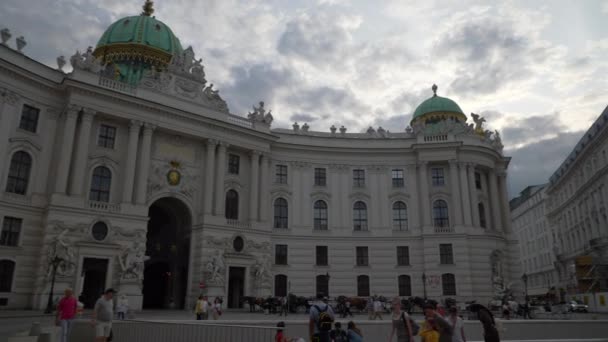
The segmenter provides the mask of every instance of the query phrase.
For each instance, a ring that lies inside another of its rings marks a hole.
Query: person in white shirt
[[[373,319],[379,318],[381,321],[382,319],[383,303],[377,298],[376,298],[373,303],[373,310],[374,312]]]

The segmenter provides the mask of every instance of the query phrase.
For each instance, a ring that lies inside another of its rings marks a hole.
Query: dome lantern
[[[413,126],[419,124],[431,124],[449,119],[459,122],[466,122],[467,118],[466,116],[456,102],[448,98],[442,97],[437,95],[438,86],[434,83],[431,88],[433,92],[433,96],[422,102],[414,111],[410,125]]]

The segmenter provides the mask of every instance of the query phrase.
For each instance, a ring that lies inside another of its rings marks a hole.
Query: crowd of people
[[[207,296],[200,295],[196,303],[195,308],[195,314],[197,320],[209,320],[209,313],[211,313],[213,320],[218,320],[222,313],[222,301],[220,297],[216,297],[211,304]]]

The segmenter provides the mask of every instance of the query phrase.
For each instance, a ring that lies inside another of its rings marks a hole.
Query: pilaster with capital
[[[249,152],[251,169],[250,180],[250,185],[249,214],[250,222],[254,222],[258,220],[258,208],[259,200],[258,202],[259,190],[259,170],[260,152],[254,150]]]
[[[468,180],[468,186],[470,193],[470,197],[469,206],[470,210],[469,211],[471,216],[473,227],[480,227],[480,221],[478,204],[479,204],[478,194],[475,179],[475,164],[471,163],[467,164]]]
[[[452,205],[454,209],[454,221],[456,225],[463,225],[463,212],[461,204],[460,186],[458,180],[458,164],[456,160],[449,160],[450,177]]]
[[[138,144],[139,134],[142,126],[142,122],[134,120],[131,120],[129,124],[129,130],[127,152],[127,158],[125,162],[123,191],[122,198],[122,203],[133,203],[133,193],[134,187]]]
[[[428,162],[424,161],[419,163],[419,173],[420,195],[420,201],[422,208],[421,207],[422,225],[425,226],[431,226],[431,215],[429,202],[430,202],[429,194],[428,175]]]
[[[501,206],[500,204],[501,200],[501,196],[498,190],[498,181],[496,173],[492,168],[488,174],[488,180],[490,191],[490,202],[492,217],[493,225],[493,229],[497,231],[502,231],[502,227]]]
[[[43,136],[44,140],[43,145],[43,152],[40,157],[39,170],[44,170],[43,172],[47,173],[51,165],[53,147],[55,146],[57,121],[62,110],[55,108],[47,107],[42,116],[42,120],[44,132]],[[35,185],[35,193],[40,194],[45,194],[47,191],[47,184],[51,177],[45,177],[44,181],[38,181]]]
[[[215,154],[216,147],[218,142],[213,139],[208,139],[205,144],[206,148],[206,156],[204,180],[204,187],[203,191],[204,195],[204,213],[210,215],[212,214],[213,208],[213,180],[214,176]]]
[[[406,166],[406,171],[407,173],[406,177],[407,187],[406,189],[410,196],[410,201],[408,205],[409,214],[408,219],[410,223],[410,227],[420,227],[420,216],[419,211],[420,195],[418,191],[417,172],[417,168],[415,164],[411,164]]]
[[[138,170],[136,190],[136,196],[135,200],[138,205],[142,205],[146,203],[147,197],[147,185],[149,173],[151,154],[152,136],[156,126],[145,122],[143,129],[141,149],[141,153],[139,161]]]
[[[6,163],[10,162],[10,156],[6,156],[10,136],[17,126],[16,121],[18,117],[18,111],[19,97],[16,93],[0,88],[0,176],[4,179],[7,177],[1,174],[8,168]]]
[[[269,221],[270,203],[270,172],[270,165],[271,161],[268,154],[265,153],[261,155],[261,170],[260,183],[260,208],[259,212],[261,221],[265,222]]]
[[[65,194],[67,190],[67,185],[70,169],[71,158],[74,144],[74,138],[77,119],[81,108],[75,105],[70,105],[67,109],[64,116],[64,127],[61,148],[61,152],[59,155],[59,160],[57,168],[55,191],[57,193]]]
[[[470,199],[470,187],[467,172],[468,164],[464,163],[459,163],[459,173],[461,189],[461,197],[462,205],[463,221],[464,225],[468,226],[472,225],[471,206],[472,201]]]
[[[85,174],[87,170],[87,157],[89,149],[89,144],[93,119],[96,112],[90,109],[84,108],[81,115],[81,122],[78,131],[75,159],[72,168],[72,176],[69,194],[79,197],[83,195],[83,191]]]
[[[216,163],[215,182],[215,209],[214,214],[217,216],[224,216],[225,205],[224,198],[224,185],[226,162],[226,157],[227,149],[229,145],[224,142],[219,142],[218,147]]]
[[[499,189],[500,196],[499,200],[501,205],[501,211],[503,222],[502,227],[504,232],[511,232],[511,227],[510,210],[508,197],[507,182],[507,172],[503,170],[497,173]]]

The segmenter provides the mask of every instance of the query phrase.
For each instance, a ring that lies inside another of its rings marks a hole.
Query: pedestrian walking
[[[281,316],[284,314],[286,317],[287,315],[287,301],[286,297],[281,297],[280,300],[280,309],[279,316]]]
[[[213,308],[213,319],[217,321],[222,314],[221,304],[221,300],[217,297],[214,299]]]
[[[296,342],[300,339],[298,338],[289,338],[284,335],[283,331],[285,327],[285,323],[281,321],[277,323],[277,332],[275,336],[275,342]]]
[[[124,320],[126,317],[129,307],[127,296],[123,294],[119,299],[116,306],[117,316],[118,320]]]
[[[59,302],[57,306],[56,325],[60,325],[60,342],[67,342],[72,328],[72,323],[77,311],[77,307],[78,303],[76,298],[73,295],[72,289],[68,288],[64,290],[64,296]]]
[[[448,319],[447,317],[448,322],[452,327],[453,333],[452,342],[466,342],[466,339],[464,331],[464,322],[462,318],[458,314],[458,307],[453,306],[448,309],[449,315]]]
[[[435,305],[428,303],[424,305],[423,309],[425,317],[425,323],[427,324],[429,332],[428,340],[424,338],[423,339],[424,342],[436,342],[452,342],[453,330],[451,326],[448,322],[444,317],[437,313]],[[437,331],[438,335],[433,332],[433,331]]]
[[[414,337],[417,333],[417,330],[415,333],[410,317],[406,312],[402,310],[401,305],[401,301],[399,297],[395,297],[392,301],[391,305],[392,307],[392,328],[389,337],[388,341],[391,342],[396,332],[397,342],[414,342]]]
[[[209,300],[207,296],[204,296],[203,298],[201,310],[201,316],[202,320],[208,320],[209,318],[209,311],[211,310],[211,306],[209,302]]]
[[[335,315],[332,308],[328,303],[328,298],[323,296],[320,292],[317,296],[317,302],[310,307],[309,322],[309,339],[313,342],[330,342],[330,332],[332,328],[332,325],[335,319]]]
[[[351,303],[349,299],[347,299],[344,305],[345,305],[344,318],[346,318],[349,314],[351,318],[353,315],[351,309]]]
[[[95,338],[96,342],[106,342],[111,335],[113,312],[113,296],[115,292],[111,287],[110,289],[105,290],[103,295],[98,299],[94,307],[92,319],[92,323],[95,327]]]
[[[200,295],[198,298],[197,302],[196,300],[195,310],[196,320],[202,320],[203,318],[203,306],[204,296]]]
[[[353,321],[349,321],[347,327],[347,333],[348,341],[351,342],[363,342],[363,335],[361,331],[355,324]]]
[[[382,319],[382,313],[384,309],[383,303],[380,300],[377,296],[373,303],[373,318],[371,319],[375,320],[377,318],[379,318],[381,321]]]
[[[482,325],[484,330],[484,342],[500,342],[499,334],[497,329],[495,320],[493,314],[487,308],[480,304],[472,304],[469,311],[477,313],[478,318]]]
[[[368,312],[368,319],[371,320],[373,319],[374,313],[374,298],[370,296],[367,301],[366,306],[366,308]]]

